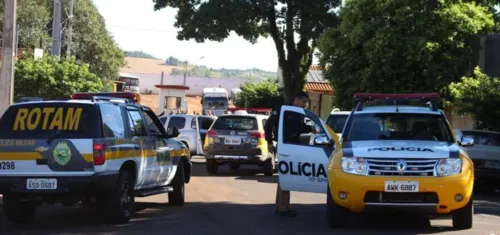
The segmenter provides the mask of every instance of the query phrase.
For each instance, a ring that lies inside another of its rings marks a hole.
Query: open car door
[[[282,190],[318,193],[326,193],[327,189],[327,170],[329,158],[332,153],[335,149],[335,142],[332,136],[332,131],[326,127],[325,123],[313,113],[302,108],[291,106],[282,106],[280,116],[278,133],[277,156],[279,160],[278,164],[279,180],[280,186]]]

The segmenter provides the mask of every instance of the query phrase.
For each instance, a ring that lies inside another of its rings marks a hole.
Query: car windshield
[[[453,142],[453,137],[446,121],[441,115],[429,114],[397,113],[370,113],[366,114],[354,114],[345,129],[343,135],[345,141],[382,140],[411,140],[434,141]]]
[[[213,129],[220,130],[257,130],[258,128],[258,124],[257,119],[253,117],[233,116],[227,117],[219,117],[214,124],[215,125],[211,128]]]
[[[221,97],[205,97],[204,100],[204,107],[207,109],[223,109],[227,108],[227,104],[228,102],[227,98]]]
[[[328,126],[332,128],[334,132],[338,134],[342,132],[346,122],[349,115],[345,114],[347,115],[330,115],[327,120],[326,122]]]

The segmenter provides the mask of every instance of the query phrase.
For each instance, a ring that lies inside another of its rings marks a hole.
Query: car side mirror
[[[314,139],[314,145],[319,146],[331,146],[333,145],[333,141],[326,136],[324,135],[319,135],[321,136],[316,136]]]
[[[179,130],[175,127],[172,126],[167,128],[167,138],[174,138],[178,137],[180,133],[179,134]]]
[[[475,145],[475,143],[474,138],[473,138],[469,136],[464,136],[461,138],[460,145],[460,146],[465,147],[470,147]]]

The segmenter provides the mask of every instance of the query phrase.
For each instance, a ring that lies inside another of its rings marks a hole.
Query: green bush
[[[15,97],[24,97],[28,96],[32,97],[55,98],[69,98],[74,92],[96,92],[103,89],[103,85],[100,78],[89,71],[89,66],[86,64],[81,64],[76,61],[74,57],[60,59],[56,57],[47,56],[40,59],[34,59],[31,57],[20,60],[16,63],[14,83],[14,91]]]
[[[500,107],[500,82],[499,78],[493,78],[486,75],[477,67],[475,68],[473,77],[463,77],[460,82],[453,83],[449,86],[451,94],[454,99],[453,106],[455,106],[459,114],[467,114],[472,116],[475,122],[475,128],[487,130],[500,131],[500,110],[497,108]]]
[[[271,79],[266,81],[256,83],[252,81],[242,84],[240,88],[242,91],[238,95],[236,102],[236,107],[259,108],[274,108],[279,105],[283,104],[283,97],[279,94],[277,81]]]

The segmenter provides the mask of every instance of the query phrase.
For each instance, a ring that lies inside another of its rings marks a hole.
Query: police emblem
[[[63,142],[59,143],[58,143],[53,152],[53,156],[55,161],[62,166],[66,165],[69,162],[71,158],[71,151],[67,143]]]

